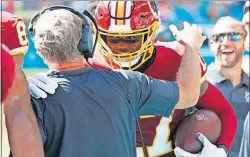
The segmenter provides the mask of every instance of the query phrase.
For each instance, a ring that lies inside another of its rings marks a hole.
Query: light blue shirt
[[[243,71],[242,75],[242,79],[240,83],[235,87],[233,87],[231,81],[227,79],[216,69],[214,64],[213,63],[209,65],[207,73],[207,79],[210,83],[214,84],[217,88],[221,90],[225,97],[229,100],[233,107],[236,113],[238,122],[237,134],[236,135],[230,150],[229,151],[228,157],[238,157],[244,130],[244,122],[248,112],[249,112],[250,108],[249,101],[249,76]]]

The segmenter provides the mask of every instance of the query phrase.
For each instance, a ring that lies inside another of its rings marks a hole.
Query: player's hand
[[[174,150],[176,157],[212,157],[227,157],[227,154],[223,148],[219,148],[210,142],[203,134],[199,133],[197,133],[197,140],[201,142],[203,146],[203,148],[201,152],[197,154],[193,154],[185,151],[177,146]]]
[[[169,28],[173,34],[177,41],[179,41],[181,43],[185,42],[184,43],[189,45],[193,50],[193,51],[198,52],[203,44],[203,43],[206,39],[206,36],[203,36],[202,33],[202,28],[199,26],[198,26],[195,24],[190,25],[189,23],[185,21],[183,24],[184,25],[184,29],[179,31],[175,25],[170,25]]]
[[[28,78],[29,88],[30,93],[33,97],[38,99],[39,98],[45,98],[47,97],[47,93],[50,94],[54,94],[58,86],[57,82],[54,81],[50,78],[44,73],[40,73],[38,74]]]

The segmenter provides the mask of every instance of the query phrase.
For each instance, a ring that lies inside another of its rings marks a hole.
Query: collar
[[[242,83],[245,84],[249,89],[250,85],[250,77],[247,75],[248,74],[243,71],[242,76]]]
[[[222,74],[222,73],[217,70],[215,65],[216,64],[212,63],[208,66],[208,71],[207,71],[209,78],[212,78],[212,82],[216,83],[220,83],[226,80],[226,79]]]

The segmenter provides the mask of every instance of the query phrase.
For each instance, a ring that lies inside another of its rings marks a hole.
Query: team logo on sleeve
[[[249,92],[247,90],[245,93],[245,100],[248,104],[250,101]]]

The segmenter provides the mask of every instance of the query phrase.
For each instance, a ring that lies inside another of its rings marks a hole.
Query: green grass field
[[[49,70],[45,68],[40,69],[38,68],[24,68],[24,74],[25,72],[26,76],[30,76],[40,72],[45,72]]]

